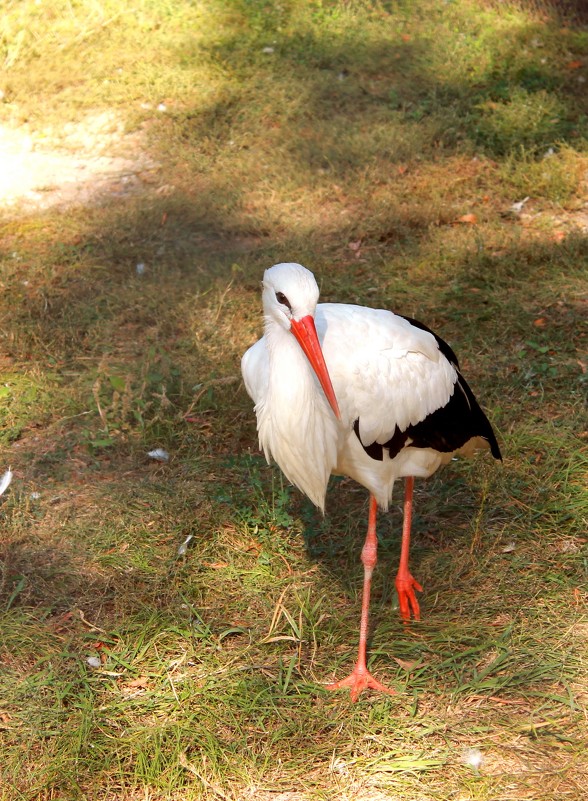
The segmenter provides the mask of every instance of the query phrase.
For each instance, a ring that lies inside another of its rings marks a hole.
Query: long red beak
[[[291,330],[308,359],[322,387],[326,397],[336,417],[342,419],[335,394],[322,351],[318,337],[313,317],[308,315],[297,321],[291,320]]]

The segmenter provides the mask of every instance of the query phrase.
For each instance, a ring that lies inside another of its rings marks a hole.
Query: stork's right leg
[[[354,703],[363,691],[368,688],[390,694],[394,694],[394,690],[388,688],[376,680],[367,669],[366,656],[369,620],[369,612],[371,581],[373,571],[377,561],[377,545],[376,526],[377,504],[375,498],[371,495],[370,504],[368,530],[363,548],[361,557],[364,567],[364,582],[362,598],[362,607],[360,627],[358,655],[355,666],[351,674],[346,678],[327,686],[327,689],[334,690],[349,687],[351,691],[351,699]]]

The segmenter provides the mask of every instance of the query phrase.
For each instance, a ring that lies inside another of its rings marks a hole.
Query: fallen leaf
[[[566,235],[564,231],[558,230],[559,231],[555,231],[551,238],[553,240],[551,241],[560,242],[564,240]]]
[[[143,676],[126,683],[125,686],[131,688],[145,688],[149,686],[149,681],[148,677]]]
[[[566,65],[568,70],[575,70],[580,69],[583,65],[583,61],[578,59],[576,60],[571,61]]]
[[[408,672],[412,671],[417,665],[417,661],[411,661],[403,660],[399,658],[393,657],[394,661],[402,668]]]
[[[108,554],[119,553],[124,553],[131,546],[127,543],[123,543],[123,544],[119,546],[115,546],[103,553],[110,555]]]
[[[470,224],[477,224],[477,219],[476,214],[470,213],[460,216],[456,221],[457,223]]]
[[[511,622],[511,617],[506,613],[500,613],[492,620],[490,625],[497,626],[505,626]]]
[[[538,318],[534,321],[533,325],[536,327],[545,327],[546,323],[546,322],[545,318]]]

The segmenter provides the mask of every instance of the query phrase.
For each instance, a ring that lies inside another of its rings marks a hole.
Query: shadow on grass
[[[274,142],[286,149],[300,173],[324,170],[337,182],[358,174],[374,157],[393,165],[414,152],[414,138],[419,142],[422,155],[431,158],[457,147],[499,158],[515,148],[543,154],[549,147],[580,143],[588,106],[578,62],[562,57],[561,44],[582,49],[582,45],[538,21],[532,23],[511,15],[502,23],[486,14],[479,19],[453,18],[446,8],[431,13],[431,24],[420,39],[411,36],[410,15],[396,12],[392,19],[383,9],[368,17],[372,25],[359,32],[331,23],[312,28],[281,22],[288,33],[278,34],[270,20],[259,27],[256,8],[239,4],[234,31],[227,25],[222,36],[205,50],[212,61],[233,69],[244,68],[260,94],[254,98],[248,90],[233,85],[230,96],[212,102],[206,110],[189,114],[191,136],[207,133],[227,141],[241,130],[244,121],[257,120],[258,125],[268,113],[262,97],[286,99],[289,103],[274,104],[266,125],[274,130]],[[444,25],[461,27],[461,43],[450,56],[438,40],[443,38]],[[372,131],[387,125],[376,144]],[[273,43],[267,56],[262,53],[270,35]]]
[[[522,9],[532,13],[539,14],[543,19],[550,18],[562,24],[585,26],[588,25],[588,9],[584,0],[517,0],[517,5]],[[500,9],[500,0],[486,0],[486,5],[495,9]]]
[[[79,467],[91,481],[112,458],[124,468],[134,465],[137,444],[154,435],[180,446],[185,425],[176,414],[194,399],[190,387],[208,377],[238,370],[238,359],[247,345],[239,336],[217,352],[193,341],[182,314],[193,299],[199,313],[208,313],[207,295],[218,281],[224,287],[231,279],[233,258],[245,255],[244,266],[235,282],[241,298],[229,314],[228,324],[245,309],[255,331],[260,329],[258,290],[253,288],[272,254],[297,252],[298,240],[267,240],[242,250],[240,219],[216,221],[205,203],[206,214],[188,199],[176,199],[174,206],[155,200],[121,213],[117,208],[89,211],[85,238],[78,231],[75,244],[56,237],[48,254],[25,272],[15,271],[7,290],[16,293],[5,320],[13,348],[7,352],[18,363],[26,360],[42,375],[49,356],[52,379],[57,387],[74,374],[82,388],[71,414],[89,414],[89,430],[102,428],[93,393],[100,361],[108,357],[114,367],[104,373],[107,395],[99,395],[108,414],[120,385],[108,377],[130,374],[136,385],[148,383],[150,363],[160,371],[124,418],[114,417],[109,424],[129,436],[112,439],[103,462],[92,453],[92,441],[81,441],[78,423],[60,423],[50,436],[62,438],[62,450],[44,459],[38,439],[26,444],[38,423],[23,432],[23,457],[31,447],[35,455],[26,470],[30,481],[55,478],[56,460],[64,471],[69,449],[78,452],[78,467],[69,462],[70,479]],[[579,374],[573,362],[584,311],[570,303],[547,312],[529,300],[529,285],[534,289],[531,298],[559,272],[572,277],[588,257],[588,245],[583,237],[559,244],[521,243],[495,255],[465,249],[451,266],[451,284],[441,271],[433,285],[429,276],[411,284],[428,306],[427,322],[441,313],[450,334],[459,335],[464,326],[464,297],[468,297],[467,321],[490,354],[498,354],[499,372],[487,361],[490,378],[474,372],[485,387],[480,400],[500,405],[506,396],[515,405],[526,395],[523,408],[514,411],[514,419],[524,420],[530,412],[542,413],[528,393],[569,392]],[[203,433],[188,444],[211,456],[255,444],[253,413],[244,392],[227,397],[213,389],[200,401],[199,414],[206,418]],[[377,288],[374,305],[386,305],[387,269],[369,279]],[[174,413],[166,416],[149,404],[164,384]],[[347,291],[353,291],[355,263],[336,272]],[[206,239],[200,251],[199,240],[207,230],[216,231],[223,244],[219,253]],[[59,390],[45,411],[47,417],[63,415]],[[140,279],[134,272],[139,253],[147,261],[151,274]],[[35,294],[25,304],[19,280],[26,273]],[[215,338],[220,325],[216,312],[203,335]],[[429,230],[424,227],[412,244],[416,258]],[[545,329],[532,326],[538,315],[553,318]],[[337,557],[328,567],[335,575],[341,567]],[[235,415],[247,432],[234,430]],[[319,242],[319,252],[329,248],[329,241]],[[497,330],[496,318],[507,322]],[[160,224],[164,211],[168,214],[165,225]],[[508,420],[498,420],[506,429]]]

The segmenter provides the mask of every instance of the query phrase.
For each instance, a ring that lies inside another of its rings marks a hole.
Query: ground
[[[113,112],[97,112],[64,127],[42,132],[27,130],[27,126],[0,125],[0,206],[6,209],[18,209],[26,212],[91,203],[108,198],[122,198],[126,195],[140,191],[157,170],[158,165],[151,160],[143,146],[141,134],[125,133],[123,121]]]
[[[135,0],[131,3],[13,0],[0,18],[0,213],[0,473],[11,466],[15,478],[0,500],[0,801],[209,801],[316,801],[327,798],[379,801],[577,801],[586,788],[587,548],[586,314],[588,150],[586,146],[588,34],[577,22],[556,18],[544,3],[416,0],[410,3]],[[416,488],[412,572],[422,584],[422,623],[401,624],[392,582],[398,561],[401,495],[379,522],[369,657],[371,671],[397,691],[393,697],[367,693],[355,704],[323,687],[350,670],[355,653],[367,494],[350,480],[332,480],[324,518],[258,452],[253,410],[240,380],[239,358],[262,331],[259,284],[264,268],[283,259],[300,261],[316,272],[323,299],[387,307],[424,321],[450,342],[497,433],[505,463],[482,458],[452,464]],[[169,459],[149,457],[159,447]]]

